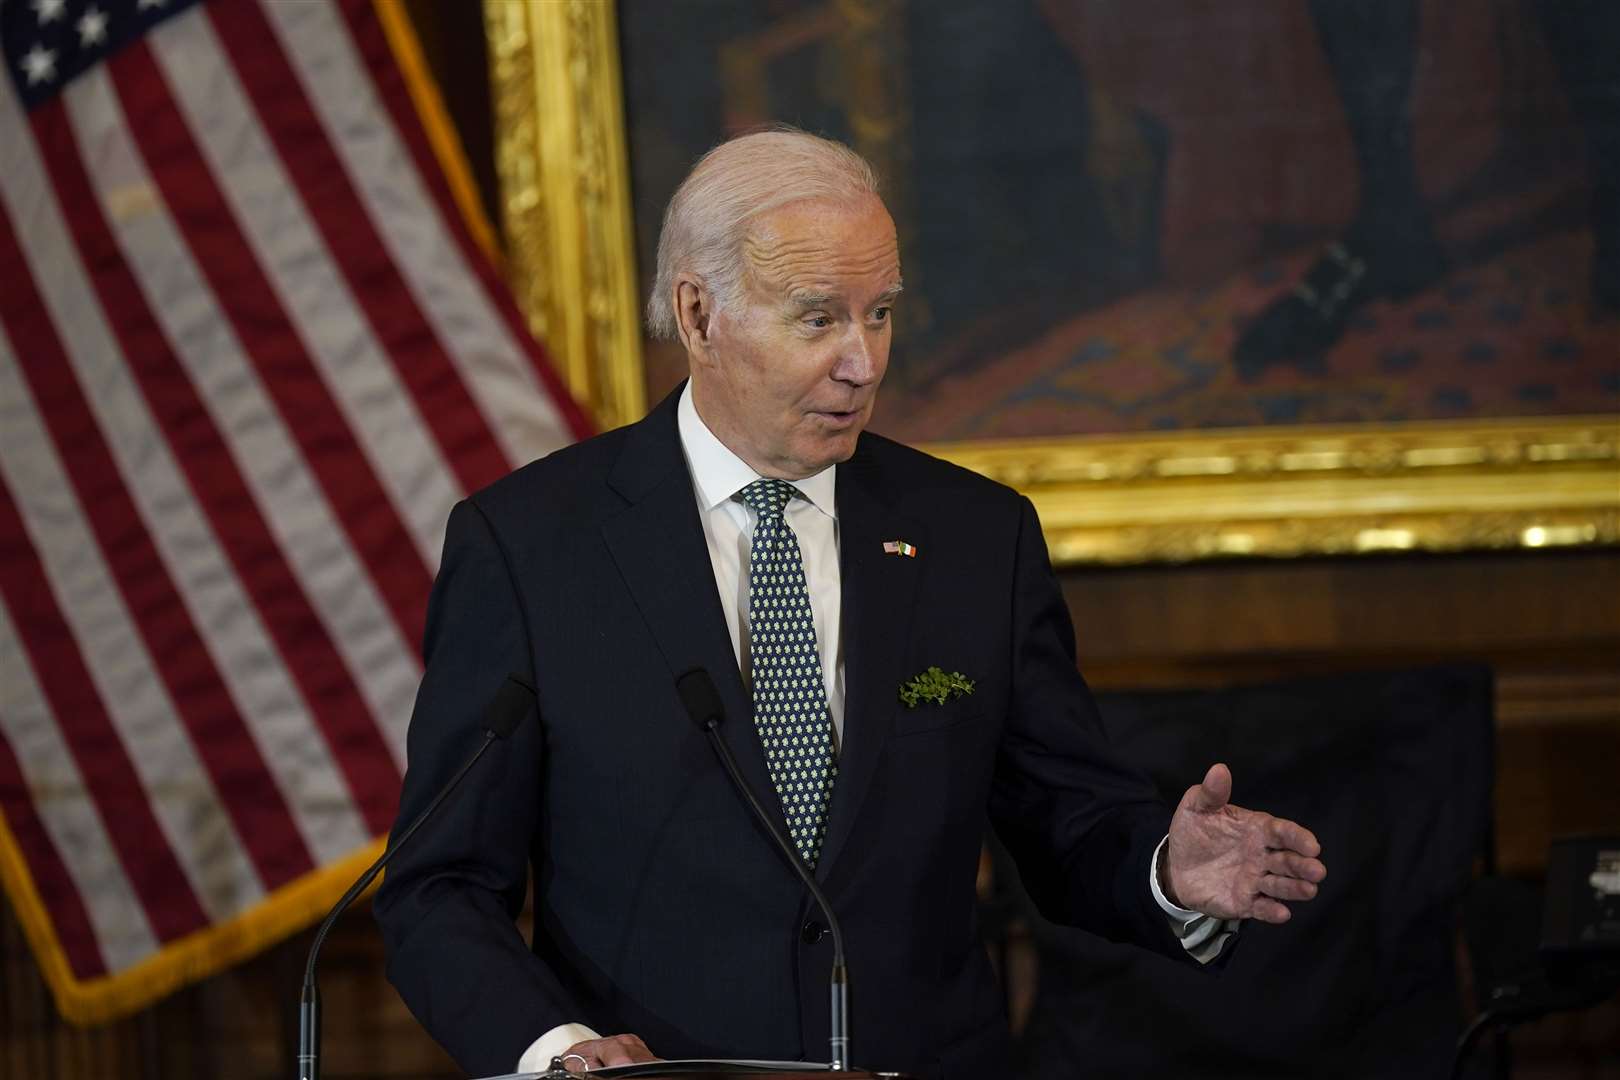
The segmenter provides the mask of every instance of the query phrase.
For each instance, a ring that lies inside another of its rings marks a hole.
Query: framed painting
[[[874,428],[1011,484],[1034,499],[1059,564],[1620,544],[1620,70],[1620,6],[1595,2],[1274,4],[1259,0],[1153,0],[1139,4],[1045,0],[561,0],[547,4],[485,3],[510,275],[532,320],[604,427],[632,421],[685,373],[680,350],[642,338],[639,315],[664,204],[693,159],[729,134],[782,122],[850,142],[874,164],[900,233],[907,289]]]

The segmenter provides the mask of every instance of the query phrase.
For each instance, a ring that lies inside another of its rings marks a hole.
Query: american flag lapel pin
[[[916,546],[901,540],[892,540],[883,542],[883,549],[885,553],[899,555],[910,558],[916,557],[917,551]]]

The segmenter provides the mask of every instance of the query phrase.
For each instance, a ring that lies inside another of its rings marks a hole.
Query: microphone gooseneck
[[[677,680],[677,691],[691,720],[708,738],[735,786],[790,865],[802,880],[821,910],[833,937],[833,959],[830,986],[830,1069],[845,1072],[849,1067],[848,979],[842,930],[830,903],[811,872],[787,838],[782,834],[742,775],[729,748],[719,734],[718,728],[725,718],[723,704],[711,677],[705,669],[698,668],[681,675]]]
[[[509,674],[484,712],[484,739],[429,804],[354,883],[336,903],[318,927],[307,958],[299,1006],[298,1077],[302,1080],[319,1080],[320,1034],[320,999],[315,977],[319,950],[336,919],[361,895],[391,859],[436,812],[493,742],[509,737],[535,703],[535,689],[529,682],[516,674]]]

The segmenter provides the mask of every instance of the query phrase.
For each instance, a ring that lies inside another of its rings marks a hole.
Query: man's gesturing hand
[[[1190,787],[1181,799],[1171,823],[1160,885],[1174,904],[1221,918],[1253,918],[1280,925],[1291,917],[1283,902],[1313,899],[1327,871],[1318,857],[1321,847],[1312,833],[1296,823],[1229,804],[1233,778],[1224,763],[1210,767],[1201,784]]]
[[[641,1038],[633,1034],[621,1034],[605,1038],[578,1042],[564,1051],[564,1067],[572,1072],[605,1067],[634,1064],[659,1060],[651,1052]],[[583,1068],[579,1063],[583,1059]]]

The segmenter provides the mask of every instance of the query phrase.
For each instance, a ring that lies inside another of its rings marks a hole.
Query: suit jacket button
[[[804,924],[801,930],[801,939],[804,944],[809,945],[817,944],[827,933],[827,929],[819,921],[812,919]]]

